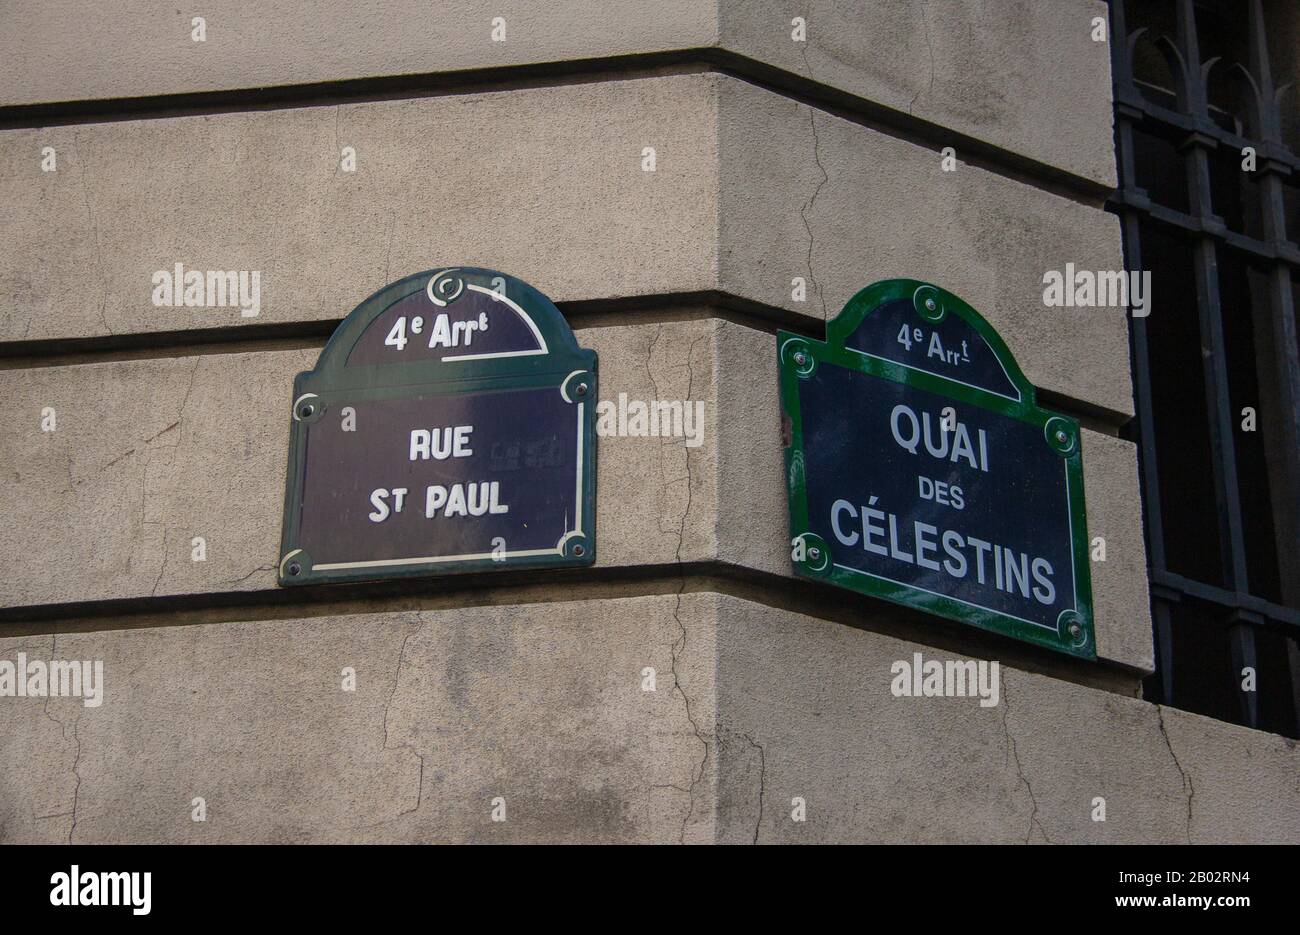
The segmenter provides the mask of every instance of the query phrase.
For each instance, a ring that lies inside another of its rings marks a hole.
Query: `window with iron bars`
[[[1144,692],[1153,701],[1292,737],[1300,736],[1300,346],[1295,317],[1300,294],[1300,108],[1296,106],[1300,35],[1300,3],[1295,0],[1110,0],[1116,138],[1120,186],[1107,207],[1121,219],[1127,267],[1152,272],[1152,300],[1147,318],[1129,317],[1136,417],[1124,433],[1139,446],[1157,667]]]

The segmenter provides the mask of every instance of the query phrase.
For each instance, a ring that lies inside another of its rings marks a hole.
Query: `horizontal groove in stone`
[[[285,347],[320,347],[343,319],[331,318],[169,331],[124,333],[105,336],[0,342],[0,370],[52,366],[158,356],[188,356]],[[824,336],[824,322],[812,316],[801,316],[778,308],[713,291],[557,302],[571,328],[603,327],[720,317],[774,333],[777,327],[818,337]],[[700,310],[700,305],[709,305],[715,312]],[[153,353],[161,349],[173,351],[166,354]]]
[[[289,620],[359,614],[381,614],[494,606],[555,604],[656,595],[718,593],[874,633],[886,634],[965,657],[997,659],[1003,664],[1127,696],[1139,696],[1141,672],[1113,662],[1086,663],[1004,637],[802,579],[790,578],[714,562],[698,562],[676,565],[578,569],[547,572],[545,581],[526,571],[440,578],[397,580],[365,584],[315,586],[262,592],[182,595],[72,603],[36,608],[0,609],[0,638],[177,626],[209,626],[236,622]]]
[[[299,85],[0,107],[0,130],[323,106],[549,87],[712,71],[734,77],[890,136],[937,151],[952,145],[965,163],[1091,206],[1101,206],[1115,189],[1082,176],[826,84],[775,67],[726,49],[706,47],[673,51],[466,70],[458,72],[360,78]]]
[[[313,320],[167,332],[140,332],[92,338],[0,342],[0,371],[94,364],[106,362],[322,347],[342,319]],[[824,341],[826,323],[814,316],[804,316],[719,292],[696,292],[616,299],[575,301],[557,304],[573,329],[668,323],[714,318],[754,330],[775,334],[778,328]],[[1076,419],[1086,428],[1116,437],[1132,417],[1079,399],[1039,389],[1039,403]]]

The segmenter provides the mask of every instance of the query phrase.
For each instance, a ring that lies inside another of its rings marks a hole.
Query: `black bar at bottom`
[[[992,846],[872,846],[869,853],[825,855],[840,865],[809,863],[807,851],[764,859],[761,869],[733,848],[725,855],[606,848],[597,855],[574,848],[542,855],[534,847],[462,849],[455,854],[395,846],[166,846],[10,847],[3,850],[4,916],[9,923],[35,916],[77,924],[105,920],[129,926],[153,923],[293,920],[295,932],[316,919],[327,925],[421,919],[431,924],[500,919],[512,908],[536,924],[602,916],[615,929],[666,924],[671,917],[698,917],[712,908],[731,917],[762,907],[803,919],[850,905],[859,920],[884,910],[905,911],[918,927],[938,931],[1032,913],[1047,924],[1096,916],[1183,920],[1194,914],[1229,925],[1262,908],[1273,918],[1294,904],[1294,852],[1278,846],[1059,846],[1044,851]],[[135,873],[131,883],[115,878],[128,897],[118,906],[60,905],[75,868],[81,894],[101,893],[105,873]],[[148,914],[143,909],[144,873],[148,873]]]

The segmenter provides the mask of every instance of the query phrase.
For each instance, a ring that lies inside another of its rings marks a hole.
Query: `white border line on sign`
[[[539,348],[531,350],[478,354],[447,356],[440,358],[442,362],[531,356],[549,354],[549,349],[538,327],[525,310],[506,296],[473,283],[467,283],[466,288],[490,296],[494,301],[503,302],[522,318],[529,327],[537,342]]]
[[[998,397],[1018,402],[1023,402],[1023,398],[1017,387],[1017,396],[1009,396],[991,389],[964,382],[955,378],[923,368],[846,346],[844,350],[866,357],[882,361],[914,371],[952,382],[973,389],[989,393]],[[994,352],[996,359],[1012,387],[1015,388],[1015,383],[1007,373],[1001,361]]]

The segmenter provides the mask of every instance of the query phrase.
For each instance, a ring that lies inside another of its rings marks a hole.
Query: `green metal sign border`
[[[825,342],[782,331],[777,334],[780,398],[786,435],[784,452],[792,545],[803,539],[805,559],[793,562],[796,574],[1090,660],[1096,659],[1093,607],[1082,461],[1082,437],[1077,420],[1037,407],[1033,388],[993,326],[960,298],[933,285],[908,278],[876,282],[855,294],[836,318],[827,324]],[[1074,609],[1060,612],[1055,631],[1012,616],[834,564],[828,544],[810,531],[804,468],[805,458],[799,383],[825,365],[837,366],[921,389],[1026,422],[1043,430],[1045,443],[1065,459],[1075,588]],[[921,318],[936,323],[949,313],[960,317],[987,342],[1021,396],[1019,401],[902,364],[845,347],[845,341],[867,317],[887,302],[910,297]]]
[[[596,456],[595,405],[598,395],[596,351],[579,347],[570,327],[550,299],[524,281],[493,270],[469,267],[453,267],[423,271],[389,284],[362,302],[340,323],[322,351],[314,368],[295,376],[278,579],[282,586],[564,566],[590,566],[596,559],[595,516]],[[347,402],[552,387],[577,405],[582,405],[580,518],[555,555],[491,558],[406,564],[345,570],[315,570],[309,555],[297,545],[305,468],[307,427]],[[447,361],[428,360],[348,366],[347,358],[370,324],[394,304],[425,289],[429,283],[449,276],[505,295],[532,319],[544,341],[548,353],[523,356]]]

